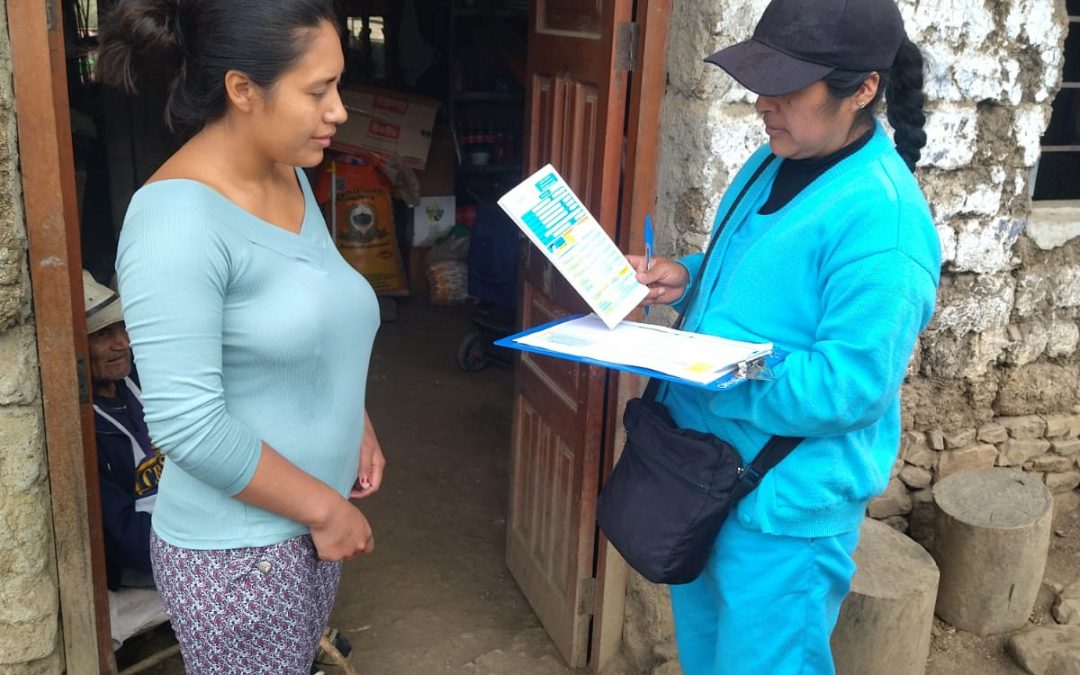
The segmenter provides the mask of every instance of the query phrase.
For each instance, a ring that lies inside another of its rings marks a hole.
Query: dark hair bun
[[[144,68],[150,63],[179,68],[182,58],[178,28],[179,0],[124,0],[119,3],[102,24],[97,65],[98,78],[102,81],[131,93],[135,92]]]
[[[100,80],[130,92],[135,91],[143,73],[171,82],[164,113],[165,121],[171,129],[193,132],[225,114],[228,104],[224,81],[226,73],[232,70],[244,73],[259,87],[270,88],[285,71],[292,67],[304,52],[314,29],[325,23],[337,26],[333,0],[122,0],[103,21],[97,62]]]

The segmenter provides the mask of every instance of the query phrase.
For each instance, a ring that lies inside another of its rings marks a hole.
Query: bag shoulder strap
[[[733,201],[722,219],[717,222],[713,232],[702,263],[703,270],[713,252],[715,245],[731,217],[751,187],[766,169],[776,158],[775,154],[770,153],[755,170]],[[690,294],[684,306],[684,310],[673,325],[677,329],[681,329],[692,304],[696,299],[701,286],[700,282],[691,288]],[[656,378],[652,378],[647,385],[642,397],[646,401],[655,401],[661,381]]]
[[[744,468],[739,481],[734,490],[734,496],[740,499],[755,488],[766,473],[780,462],[805,439],[800,437],[772,436],[751,464]]]
[[[752,463],[744,468],[740,480],[735,488],[735,498],[740,499],[756,487],[764,475],[781,461],[805,439],[798,437],[772,436]],[[777,157],[771,152],[759,165],[732,202],[724,216],[715,226],[702,263],[704,269],[726,225],[751,187]],[[698,284],[692,288],[682,313],[675,324],[676,328],[681,328],[702,285]],[[656,399],[661,381],[657,378],[652,378],[647,385],[642,397],[645,401],[652,401]]]

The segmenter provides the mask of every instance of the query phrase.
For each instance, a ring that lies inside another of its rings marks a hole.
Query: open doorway
[[[504,567],[503,550],[513,372],[508,357],[499,354],[483,339],[513,329],[516,273],[517,240],[512,223],[502,221],[493,199],[521,179],[527,3],[509,1],[417,0],[408,3],[355,1],[339,4],[347,65],[342,91],[352,119],[339,133],[345,139],[309,177],[317,187],[330,172],[347,197],[352,166],[376,164],[381,179],[396,178],[386,197],[389,221],[375,224],[391,237],[379,248],[353,246],[352,230],[363,226],[348,210],[375,213],[374,202],[341,199],[325,209],[343,252],[381,293],[384,322],[376,345],[369,389],[369,408],[391,463],[383,492],[363,505],[376,529],[378,556],[349,565],[340,588],[333,625],[353,645],[366,672],[427,672],[460,667],[525,635],[556,664],[557,655]],[[183,141],[165,127],[161,115],[169,78],[148,78],[135,98],[97,84],[93,71],[95,36],[115,0],[64,0],[68,77],[83,266],[102,284],[112,284],[117,238],[131,195]],[[501,246],[471,267],[466,249],[472,229],[497,231],[480,245]],[[117,654],[120,670],[145,653],[146,640],[136,635]],[[162,672],[177,672],[178,656],[157,667]],[[324,188],[321,201],[334,199]]]
[[[497,352],[473,352],[477,327],[490,331],[492,314],[473,299],[459,304],[435,302],[441,278],[429,272],[431,262],[456,261],[464,266],[466,281],[475,275],[471,260],[435,254],[450,233],[440,232],[430,248],[417,239],[417,213],[397,200],[393,235],[409,296],[389,295],[373,364],[371,410],[392,463],[383,493],[368,506],[384,545],[379,554],[348,569],[334,616],[364,662],[366,652],[383,672],[470,669],[481,672],[531,672],[505,662],[516,654],[554,672],[566,672],[565,662],[583,666],[597,650],[594,638],[618,633],[621,614],[600,631],[599,614],[605,605],[605,545],[596,532],[591,509],[614,442],[611,407],[624,397],[624,386],[596,370],[559,368],[539,360],[529,363],[531,381],[500,367],[477,368]],[[494,198],[530,170],[550,161],[561,167],[622,246],[633,237],[633,228],[619,230],[620,211],[636,222],[651,204],[650,189],[627,190],[623,169],[645,183],[651,182],[663,65],[655,64],[652,97],[628,95],[638,46],[647,43],[647,34],[633,29],[634,4],[624,0],[604,7],[591,2],[515,2],[508,0],[418,0],[414,3],[340,2],[350,71],[347,86],[387,104],[391,114],[431,99],[437,103],[422,155],[402,151],[418,180],[398,179],[414,196],[454,198],[455,226],[479,228]],[[151,89],[132,99],[100,89],[91,76],[96,24],[115,0],[63,0],[63,10],[80,219],[79,241],[85,266],[103,283],[111,281],[115,244],[127,198],[181,142],[164,130]],[[530,308],[514,311],[518,324],[572,308],[558,282],[525,249],[524,297],[517,283],[512,305],[530,297]],[[582,415],[564,428],[549,416],[552,397],[569,400]],[[386,141],[404,138],[380,117],[363,127]],[[329,173],[336,191],[335,168],[322,167],[313,182]],[[331,211],[331,221],[341,228],[354,224]],[[493,256],[501,262],[517,260],[516,252]],[[532,42],[544,31],[548,40],[540,50]]]

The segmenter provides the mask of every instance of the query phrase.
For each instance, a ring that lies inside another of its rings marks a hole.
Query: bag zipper
[[[682,470],[656,455],[635,450],[634,451],[638,456],[651,461],[675,475],[675,476],[696,487],[703,492],[709,493],[709,485],[689,476]],[[629,434],[627,434],[627,442],[626,447],[633,448],[629,441]],[[738,470],[740,476],[742,472],[741,466]]]

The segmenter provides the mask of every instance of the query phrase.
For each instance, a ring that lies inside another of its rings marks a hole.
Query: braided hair
[[[886,101],[886,116],[894,131],[894,139],[897,152],[913,173],[926,143],[924,103],[926,99],[924,91],[923,56],[917,45],[905,37],[890,69],[879,73],[881,79],[875,96],[859,113],[856,119],[856,125],[872,125],[874,115],[882,99]],[[852,96],[870,74],[838,70],[825,77],[825,82],[833,99],[838,100]]]

